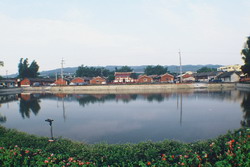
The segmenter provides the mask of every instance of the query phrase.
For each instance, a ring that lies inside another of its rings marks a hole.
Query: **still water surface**
[[[159,94],[98,94],[94,95],[80,94],[36,94],[0,95],[0,124],[8,128],[12,128],[32,134],[51,137],[51,133],[49,123],[44,120],[49,118],[54,120],[52,125],[54,137],[61,137],[89,143],[97,143],[101,142],[114,143],[125,143],[129,142],[136,143],[147,140],[158,141],[166,139],[172,139],[187,142],[191,142],[203,139],[214,138],[225,133],[229,130],[239,129],[246,119],[247,111],[244,104],[250,104],[250,95],[249,93],[236,90],[216,91],[198,90],[200,91],[180,92],[175,92]]]

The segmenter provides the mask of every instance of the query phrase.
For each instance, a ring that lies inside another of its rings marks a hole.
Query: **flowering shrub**
[[[68,140],[61,139],[51,142],[46,138],[37,137],[0,127],[0,166],[82,166],[130,166],[155,167],[162,166],[166,167],[170,166],[179,167],[185,166],[198,167],[217,167],[230,166],[234,167],[239,166],[250,166],[250,129],[246,128],[242,128],[234,132],[229,132],[225,135],[213,140],[203,141],[188,144],[179,142],[166,140],[161,142],[144,142],[136,144],[99,144],[91,145],[72,142]]]

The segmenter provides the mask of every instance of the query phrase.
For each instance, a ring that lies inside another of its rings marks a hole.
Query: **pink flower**
[[[50,161],[46,160],[45,159],[44,163],[48,163]]]
[[[73,158],[71,156],[68,160],[69,162],[73,161]]]

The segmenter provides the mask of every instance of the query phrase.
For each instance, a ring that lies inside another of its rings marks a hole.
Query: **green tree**
[[[108,82],[111,82],[116,79],[115,78],[114,74],[112,74],[108,76],[107,79]]]
[[[133,72],[133,73],[130,74],[130,77],[134,79],[138,79],[139,75],[139,74]]]
[[[93,67],[89,67],[82,65],[81,66],[80,65],[76,71],[76,76],[79,77],[95,77],[97,76],[108,77],[108,76],[113,74],[112,72],[107,69],[103,68],[104,67],[99,68]]]
[[[131,67],[127,66],[122,66],[122,67],[118,69],[116,66],[115,71],[116,72],[132,72],[133,70]]]
[[[39,67],[36,61],[33,61],[29,67],[29,71],[28,69],[29,73],[29,74],[31,78],[35,78],[38,77],[39,73],[38,74]]]
[[[19,63],[18,66],[19,77],[22,78],[28,77],[29,78],[34,78],[38,76],[39,74],[38,72],[39,68],[38,64],[34,61],[32,62],[30,66],[29,65],[27,57],[26,59],[21,58]]]
[[[217,71],[217,69],[215,68],[201,67],[203,68],[198,69],[197,72],[198,73],[206,72],[210,72]]]
[[[245,74],[247,74],[247,76],[250,76],[250,36],[246,38],[248,39],[247,40],[244,46],[244,47],[241,52],[242,56],[243,61],[244,59],[244,64],[241,68],[242,72]]]
[[[155,66],[148,66],[144,69],[144,73],[147,75],[160,75],[164,74],[168,72],[168,68],[166,67],[160,66],[162,65],[159,65]]]

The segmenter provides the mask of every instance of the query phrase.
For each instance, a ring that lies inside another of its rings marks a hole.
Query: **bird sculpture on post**
[[[52,123],[54,120],[50,119],[46,119],[45,121],[50,123],[49,124],[51,128],[50,127],[51,135],[51,140],[49,140],[49,142],[53,142],[54,140],[53,134]]]
[[[51,119],[47,119],[44,121],[49,122],[49,125],[52,126],[52,121],[55,121]]]

